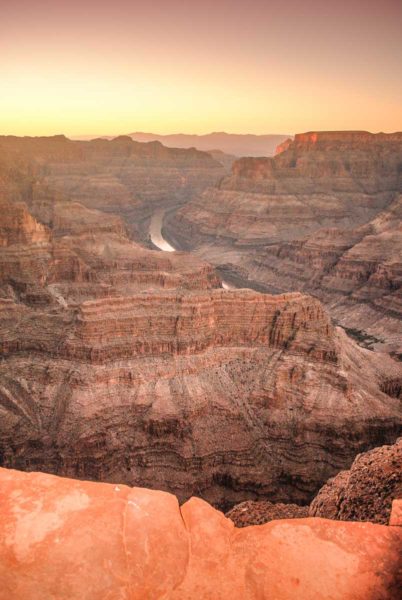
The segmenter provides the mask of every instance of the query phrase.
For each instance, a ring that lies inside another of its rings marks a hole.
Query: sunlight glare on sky
[[[108,0],[3,0],[0,21],[0,64],[1,68],[0,129],[1,134],[32,135],[63,133],[70,136],[111,134],[116,135],[140,130],[161,133],[206,133],[214,130],[244,133],[291,133],[316,129],[367,129],[373,131],[402,130],[402,2],[398,0],[330,0],[246,1],[234,0],[158,0],[150,1]]]

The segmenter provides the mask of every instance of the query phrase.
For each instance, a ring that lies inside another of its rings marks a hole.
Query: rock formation
[[[274,521],[263,526],[236,529],[231,521],[200,499],[193,498],[180,507],[175,497],[167,493],[138,488],[70,480],[37,473],[28,474],[0,469],[0,600],[43,600],[49,598],[60,600],[108,600],[122,598],[126,600],[210,598],[225,600],[240,598],[247,600],[267,599],[288,600],[293,597],[302,600],[399,600],[401,579],[402,528],[364,523],[345,523],[315,518]]]
[[[402,216],[402,133],[376,135],[363,132],[323,132],[296,135],[294,141],[285,141],[274,158],[243,158],[234,164],[231,175],[223,179],[216,187],[207,190],[168,218],[163,232],[178,247],[193,250],[214,264],[237,285],[247,285],[259,290],[277,293],[297,290],[311,293],[325,302],[334,318],[361,342],[376,349],[397,354],[401,352]]]
[[[349,470],[342,471],[324,485],[309,506],[300,506],[292,504],[273,503],[268,501],[245,501],[233,507],[226,515],[239,527],[262,524],[275,519],[287,519],[304,517],[308,516],[347,521],[368,521],[383,524],[388,524],[392,508],[393,516],[392,524],[396,524],[402,501],[402,437],[394,445],[379,447],[357,456]]]
[[[3,300],[0,321],[2,361],[0,365],[1,456],[3,465],[96,479],[140,484],[174,491],[182,500],[197,492],[222,507],[248,498],[269,497],[274,500],[306,502],[331,475],[349,465],[357,452],[395,438],[401,423],[400,401],[383,391],[383,382],[396,380],[397,368],[391,359],[379,365],[372,354],[355,346],[340,330],[334,329],[318,301],[300,294],[270,296],[244,290],[232,292],[208,289],[207,267],[201,267],[206,289],[200,289],[200,276],[193,280],[198,289],[149,289],[149,272],[107,270],[99,254],[91,257],[91,244],[80,238],[80,249],[87,263],[75,262],[64,245],[56,260],[57,270],[39,254],[41,269],[30,262],[21,264],[42,278],[25,287],[10,280],[3,288],[12,292]],[[119,289],[138,287],[138,280],[149,290],[119,296]]]
[[[147,149],[151,158],[141,158],[144,148],[127,139],[76,144],[60,136],[50,141],[12,138],[6,161],[0,161],[0,193],[4,227],[0,229],[0,465],[28,470],[41,470],[81,478],[141,485],[175,492],[181,501],[198,494],[225,509],[240,501],[264,498],[277,502],[308,503],[327,479],[351,465],[356,453],[396,440],[401,426],[400,367],[387,356],[379,363],[374,354],[360,348],[332,323],[318,299],[299,293],[271,296],[248,290],[224,291],[212,266],[189,254],[153,252],[129,240],[126,213],[107,213],[54,188],[49,173],[67,167],[87,171],[88,164],[120,164],[124,153],[128,162],[154,161],[153,154],[172,155],[157,145]],[[214,161],[201,155],[196,160]]]
[[[140,241],[146,239],[147,223],[155,207],[174,206],[190,199],[196,193],[215,183],[228,169],[208,154],[194,149],[167,148],[157,141],[145,144],[133,141],[129,136],[121,136],[112,140],[73,141],[61,135],[52,137],[22,138],[11,136],[0,136],[0,189],[2,172],[4,179],[5,161],[14,174],[14,186],[18,188],[20,199],[26,202],[35,215],[41,220],[51,212],[56,193],[91,209],[96,209],[122,217],[131,236]],[[15,176],[16,166],[22,167],[16,186]]]
[[[397,499],[402,499],[402,437],[392,446],[383,446],[357,456],[349,470],[340,472],[337,476],[329,480],[323,487],[310,505],[309,515],[333,519],[361,521],[370,521],[378,523],[388,523],[391,510],[392,500]]]
[[[233,521],[236,527],[244,527],[256,525],[261,525],[274,520],[291,519],[297,519],[307,517],[309,512],[308,506],[300,506],[293,504],[274,503],[262,500],[263,501],[245,501],[235,506],[224,515]]]

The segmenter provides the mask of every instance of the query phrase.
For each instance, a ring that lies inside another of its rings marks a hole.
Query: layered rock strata
[[[273,293],[298,290],[312,293],[324,301],[337,321],[360,341],[377,349],[398,354],[401,350],[402,219],[402,134],[371,134],[364,132],[318,132],[298,135],[283,145],[275,158],[242,158],[233,165],[232,174],[170,216],[165,223],[164,235],[178,247],[193,250],[216,265],[234,283]]]
[[[229,292],[219,289],[220,281],[211,265],[183,253],[151,252],[127,238],[126,221],[57,194],[44,181],[40,161],[59,160],[59,153],[70,152],[62,160],[75,163],[81,147],[57,138],[49,156],[49,144],[35,141],[36,160],[27,166],[23,152],[13,171],[6,165],[0,175],[4,226],[1,231],[0,266],[0,464],[28,470],[39,469],[70,476],[140,485],[174,491],[182,501],[197,493],[224,508],[247,499],[269,498],[273,501],[306,504],[329,477],[350,465],[356,453],[395,439],[400,431],[401,411],[398,395],[399,367],[387,357],[379,363],[371,353],[360,349],[333,325],[318,300],[299,293],[271,296],[243,290]],[[120,156],[124,142],[106,147]],[[103,144],[93,146],[102,154]]]
[[[385,359],[380,366],[370,352],[359,349],[339,330],[334,329],[318,301],[298,294],[271,297],[250,291],[161,291],[68,303],[43,310],[8,298],[2,301],[0,321],[2,359],[0,366],[1,461],[3,465],[107,481],[120,481],[171,490],[182,500],[196,493],[223,507],[250,498],[268,497],[274,501],[306,503],[327,478],[350,464],[357,452],[395,438],[401,426],[400,401],[384,392],[381,385],[396,377],[396,364]]]
[[[363,523],[345,523],[320,519],[303,519],[274,521],[263,526],[236,529],[231,521],[200,499],[193,498],[180,508],[175,497],[163,492],[117,485],[82,482],[35,473],[28,474],[0,469],[0,562],[0,600],[42,600],[49,597],[64,600],[106,600],[123,598],[127,600],[209,598],[255,600],[259,599],[340,600],[396,600],[400,598],[402,534],[401,528]]]
[[[15,180],[15,166],[21,166],[21,172],[14,184],[15,191],[29,206],[34,215],[43,222],[52,217],[55,196],[78,202],[90,209],[96,209],[122,217],[131,236],[138,240],[146,239],[147,225],[154,209],[182,203],[218,180],[226,173],[227,167],[207,153],[194,149],[167,148],[158,142],[139,143],[126,136],[121,136],[112,140],[73,141],[63,136],[30,138],[26,137],[0,136],[0,163],[11,165]]]
[[[97,210],[91,210],[77,203],[67,205],[61,202],[56,203],[48,226],[44,226],[32,216],[24,204],[11,202],[0,198],[0,210],[3,216],[0,231],[0,296],[28,305],[66,306],[90,299],[115,296],[137,292],[142,289],[157,288],[183,288],[206,289],[220,286],[219,279],[211,266],[187,254],[167,254],[150,251],[127,239],[124,225],[119,217],[111,217]]]
[[[395,525],[399,523],[402,501],[402,437],[395,444],[380,447],[358,455],[349,470],[342,471],[324,485],[309,506],[299,506],[292,504],[273,503],[268,501],[245,501],[233,507],[226,515],[239,527],[262,524],[275,519],[287,519],[311,516],[346,521],[368,521],[383,524]],[[392,511],[393,519],[389,520]]]

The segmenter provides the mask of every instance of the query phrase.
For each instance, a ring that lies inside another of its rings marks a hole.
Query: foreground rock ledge
[[[208,598],[212,599],[306,599],[373,600],[398,599],[398,562],[402,549],[402,528],[365,523],[346,523],[315,518],[274,521],[262,526],[236,529],[231,521],[200,499],[192,498],[180,508],[176,498],[168,493],[118,485],[84,482],[43,474],[0,469],[0,600],[112,600]]]

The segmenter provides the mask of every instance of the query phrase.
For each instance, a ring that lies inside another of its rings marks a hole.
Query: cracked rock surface
[[[38,473],[25,473],[0,469],[0,562],[0,600],[120,600],[212,598],[222,600],[247,599],[352,600],[398,599],[402,529],[367,523],[345,523],[315,518],[274,521],[262,526],[236,529],[231,521],[200,499],[193,498],[180,507],[176,498],[168,493],[124,486],[72,480]]]

